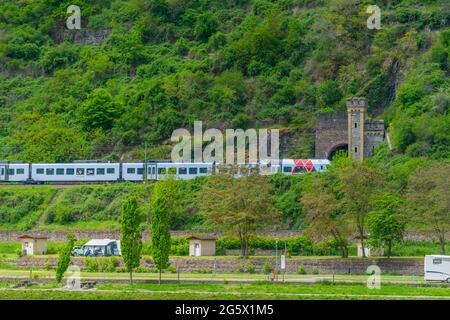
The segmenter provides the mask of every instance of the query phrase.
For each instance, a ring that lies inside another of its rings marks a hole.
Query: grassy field
[[[229,281],[264,281],[268,279],[268,275],[262,274],[234,273],[209,274],[195,273],[180,273],[180,276],[176,273],[162,273],[162,280],[177,280],[179,276],[180,280],[203,280],[220,282]],[[285,280],[291,282],[333,281],[352,282],[361,283],[365,283],[367,279],[367,275],[311,275],[285,274]],[[108,272],[91,272],[81,271],[81,279],[114,279],[118,280],[122,279],[126,280],[130,279],[128,273]],[[388,283],[424,284],[423,277],[415,276],[387,275],[382,275],[382,281]],[[30,270],[24,268],[19,270],[13,269],[4,269],[0,270],[0,278],[30,278]],[[49,279],[53,279],[55,274],[54,270],[37,270],[33,269],[31,272],[31,278],[40,279],[40,278]],[[155,280],[159,278],[159,274],[155,273],[133,273],[133,279],[150,280]],[[283,277],[280,274],[280,283]]]
[[[94,290],[74,290],[61,289],[54,283],[31,287],[27,289],[11,289],[8,284],[3,283],[0,287],[0,299],[74,299],[78,300],[89,299],[118,299],[122,300],[129,299],[135,300],[146,299],[166,299],[187,300],[196,299],[200,300],[209,299],[223,300],[232,299],[246,300],[275,299],[360,299],[364,300],[381,299],[385,300],[396,299],[450,299],[450,290],[445,288],[427,287],[414,287],[402,285],[382,285],[380,289],[370,289],[361,284],[324,284],[304,285],[271,284],[264,281],[250,284],[138,284],[131,285],[125,284],[114,284],[98,285]]]

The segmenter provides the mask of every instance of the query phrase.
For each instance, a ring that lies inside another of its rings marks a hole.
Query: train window
[[[86,170],[86,175],[91,176],[89,175],[94,175],[95,173],[95,169],[93,168],[89,168],[87,169]]]
[[[151,174],[154,174],[152,175],[156,174],[156,167],[152,167],[151,170]]]
[[[442,264],[442,259],[438,258],[434,258],[433,260],[433,264]]]
[[[75,169],[71,168],[67,168],[69,169],[66,169],[66,175],[74,175],[75,173]]]
[[[24,169],[17,169],[16,172],[18,175],[23,175],[24,173]]]
[[[57,168],[56,171],[56,175],[64,175],[64,169],[62,168]]]
[[[199,173],[202,174],[206,174],[207,172],[207,168],[203,167],[199,168]]]
[[[105,169],[103,168],[97,168],[96,170],[96,174],[99,175],[104,175],[105,173]]]
[[[184,168],[180,168],[179,167],[178,172],[180,175],[184,175],[187,174],[187,168],[182,167]]]
[[[137,174],[139,175],[143,175],[144,172],[144,168],[137,168]]]
[[[76,171],[76,175],[84,175],[84,170],[85,172],[84,168],[77,168]]]
[[[286,167],[283,167],[283,172],[286,173],[290,173],[292,171],[292,167],[288,166],[284,166]]]
[[[198,171],[198,169],[196,168],[189,168],[189,174],[192,175],[196,175]]]
[[[36,169],[36,174],[44,174],[44,169],[43,168],[40,168]]]
[[[8,169],[8,175],[10,175],[10,176],[15,174],[15,170],[13,169]]]
[[[303,173],[307,171],[305,167],[296,166],[295,168],[294,166],[294,173]]]
[[[47,168],[46,171],[46,175],[54,175],[55,173],[55,169],[51,168]]]
[[[158,168],[158,174],[166,174],[166,168]]]
[[[174,167],[170,167],[172,168],[168,168],[168,174],[176,174],[176,168]]]
[[[115,174],[115,168],[107,168],[107,174]]]
[[[130,174],[135,174],[135,170],[136,172],[135,168],[127,168],[127,173]]]
[[[1,168],[0,173],[0,175],[4,175],[4,168]]]

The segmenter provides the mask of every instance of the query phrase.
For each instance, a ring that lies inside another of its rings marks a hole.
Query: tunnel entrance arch
[[[348,155],[348,143],[346,142],[340,142],[331,146],[327,151],[327,158],[328,160],[332,160],[335,155],[339,152],[342,151],[347,153]]]

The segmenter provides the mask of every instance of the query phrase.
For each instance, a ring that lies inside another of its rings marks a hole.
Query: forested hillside
[[[92,0],[22,0],[18,1],[0,1],[0,159],[51,162],[78,159],[142,159],[144,143],[149,145],[151,158],[167,157],[171,150],[166,142],[175,128],[192,126],[194,120],[204,120],[204,127],[226,128],[271,127],[291,128],[304,136],[303,143],[292,156],[312,156],[312,130],[317,113],[344,110],[346,98],[357,95],[368,97],[372,116],[386,119],[396,151],[409,157],[449,158],[450,154],[449,78],[450,66],[450,2],[446,0],[397,0],[391,1],[321,0],[200,0]],[[382,10],[382,30],[369,30],[366,25],[368,4],[377,4]],[[82,29],[78,31],[66,29],[67,7],[74,4],[81,7]]]

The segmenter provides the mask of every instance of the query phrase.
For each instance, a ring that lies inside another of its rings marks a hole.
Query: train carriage
[[[120,163],[98,163],[81,162],[77,163],[64,164],[60,163],[52,164],[31,164],[31,180],[35,182],[107,182],[118,181],[120,177]]]
[[[330,161],[326,159],[283,159],[281,162],[281,173],[290,175],[312,172],[320,172],[326,170],[327,166],[330,165]]]
[[[26,182],[29,178],[29,164],[23,163],[0,163],[0,181],[9,182]]]
[[[212,163],[182,163],[184,162],[177,163],[167,162],[157,163],[157,175],[156,179],[161,180],[171,176],[176,179],[189,180],[198,177],[211,175],[213,167]]]

